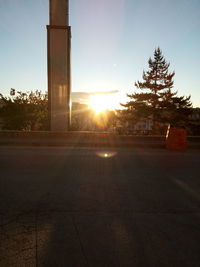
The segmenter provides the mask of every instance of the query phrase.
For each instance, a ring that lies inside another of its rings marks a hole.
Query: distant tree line
[[[4,96],[0,93],[0,120],[1,128],[4,130],[36,131],[44,131],[49,130],[48,113],[48,97],[47,93],[43,94],[41,91],[22,92],[11,89],[10,96]],[[109,131],[114,124],[116,119],[114,111],[110,111],[108,110],[103,113],[96,114],[92,109],[88,108],[88,104],[72,103],[71,131]]]

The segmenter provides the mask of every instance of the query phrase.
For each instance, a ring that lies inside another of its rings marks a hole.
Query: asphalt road
[[[0,267],[17,266],[90,267],[131,267],[144,266],[161,267],[165,266],[186,267],[200,266],[200,151],[196,150],[184,152],[171,152],[163,149],[139,148],[98,149],[86,148],[20,147],[0,147]]]

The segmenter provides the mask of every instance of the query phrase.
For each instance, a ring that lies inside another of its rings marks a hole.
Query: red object
[[[173,128],[170,127],[168,130],[166,137],[166,148],[169,150],[181,151],[185,151],[187,148],[187,133],[185,129]]]

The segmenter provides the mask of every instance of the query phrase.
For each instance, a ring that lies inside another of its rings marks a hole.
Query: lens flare
[[[117,152],[112,152],[102,151],[100,152],[96,152],[96,154],[98,157],[105,158],[110,158],[116,156]]]

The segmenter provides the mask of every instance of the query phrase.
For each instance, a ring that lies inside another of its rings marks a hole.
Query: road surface
[[[200,151],[173,152],[162,149],[140,148],[104,148],[30,147],[0,147],[0,267],[15,266],[90,267],[142,267],[153,266],[187,267],[200,266]]]

